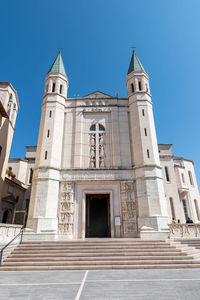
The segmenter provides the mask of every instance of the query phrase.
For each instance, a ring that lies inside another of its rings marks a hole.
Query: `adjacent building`
[[[6,218],[6,214],[10,220],[10,212],[6,211],[5,206],[6,208],[6,199],[2,199],[2,196],[4,188],[5,178],[9,171],[10,178],[14,178],[14,175],[10,169],[10,173],[8,167],[8,162],[14,131],[16,119],[19,107],[19,103],[17,93],[11,84],[7,82],[0,82],[0,219]],[[14,204],[14,200],[10,200]]]

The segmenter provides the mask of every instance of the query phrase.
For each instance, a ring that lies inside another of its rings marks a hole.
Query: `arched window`
[[[96,124],[95,124],[90,127],[90,131],[95,131],[96,129]]]
[[[198,203],[196,199],[194,201],[196,212],[197,218],[199,222],[200,220],[200,213]]]
[[[191,171],[188,171],[188,174],[191,186],[192,185],[194,185]]]
[[[31,169],[30,167],[29,179],[29,183],[32,183],[33,171],[32,167]]]
[[[2,223],[10,224],[12,220],[12,211],[9,209],[8,209],[3,212]]]
[[[185,184],[185,178],[183,173],[181,173],[181,176],[183,184]]]
[[[175,218],[175,211],[174,207],[173,198],[171,197],[169,198],[171,211],[172,218],[176,219]]]
[[[98,123],[96,124],[91,125],[89,134],[90,136],[90,167],[95,168],[105,167],[105,129],[103,125]]]
[[[168,167],[163,168],[165,169],[165,171],[166,181],[169,182],[170,180],[169,174]]]
[[[188,208],[186,199],[184,199],[182,200],[184,213],[185,217],[185,220],[187,220],[189,215],[188,214]]]
[[[9,101],[7,107],[7,113],[9,116],[10,118],[11,109],[13,101],[13,97],[11,93],[9,97]]]

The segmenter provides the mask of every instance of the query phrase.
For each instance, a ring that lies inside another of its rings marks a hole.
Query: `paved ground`
[[[200,269],[182,269],[180,270],[146,270],[92,271],[39,271],[31,272],[27,271],[23,272],[0,272],[0,300],[17,299],[23,300],[42,299],[74,299],[78,300],[89,299],[134,299],[147,300],[151,299],[168,300],[200,300]]]

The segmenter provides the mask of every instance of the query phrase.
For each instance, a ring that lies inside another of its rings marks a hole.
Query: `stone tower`
[[[166,237],[168,219],[167,206],[164,191],[162,172],[160,164],[159,154],[152,107],[151,96],[149,86],[149,78],[135,52],[134,50],[133,52],[126,80],[129,103],[131,141],[132,161],[135,174],[135,189],[138,208],[138,223],[139,235],[142,237],[148,237],[155,236]]]
[[[64,123],[65,101],[67,96],[68,84],[68,80],[60,52],[59,52],[45,79],[45,89],[43,99],[41,119],[38,142],[35,168],[34,170],[33,183],[31,195],[30,206],[27,227],[32,229],[35,233],[51,233],[56,234],[58,229],[58,223],[57,212],[59,193],[59,184],[62,155],[63,131]]]

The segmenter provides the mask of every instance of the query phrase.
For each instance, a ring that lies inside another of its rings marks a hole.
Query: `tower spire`
[[[127,75],[128,74],[129,74],[134,71],[143,71],[145,72],[144,68],[141,63],[135,52],[134,48],[133,46],[133,51],[132,56],[129,67]]]
[[[48,72],[49,73],[60,73],[65,76],[67,76],[66,73],[64,65],[61,54],[61,49],[63,48],[59,48],[59,52],[56,58]]]

